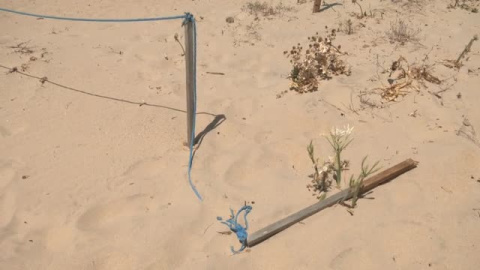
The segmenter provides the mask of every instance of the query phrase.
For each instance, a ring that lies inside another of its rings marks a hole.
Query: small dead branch
[[[425,81],[438,85],[442,83],[442,80],[432,74],[434,67],[425,63],[427,56],[425,58],[422,64],[418,65],[410,65],[406,59],[401,55],[398,60],[393,62],[390,68],[390,74],[388,79],[389,85],[379,88],[373,90],[381,90],[380,96],[387,101],[396,101],[398,98],[407,94],[412,87],[419,92],[420,86],[427,88]],[[391,76],[395,74],[399,74],[395,77]]]
[[[424,80],[433,84],[441,84],[442,82],[439,78],[433,75],[432,74],[432,67],[430,66],[423,65],[421,66],[415,66],[411,67],[410,72],[412,76],[412,78],[419,81],[423,81]]]
[[[225,73],[221,72],[208,72],[207,70],[206,74],[219,75],[225,75]]]
[[[13,46],[8,47],[15,50],[14,51],[15,53],[26,54],[30,54],[34,53],[32,47],[27,46],[28,42],[23,42]]]
[[[443,97],[439,94],[441,94],[451,89],[451,88],[456,82],[456,81],[452,83],[446,87],[445,87],[442,89],[436,92],[433,92],[433,94],[439,98],[441,98]]]
[[[185,55],[185,50],[182,44],[179,40],[179,37],[177,33],[175,33],[174,37],[175,41],[179,44],[183,52],[184,53],[180,55],[183,56]]]
[[[452,68],[460,69],[463,65],[461,61],[471,50],[471,48],[473,44],[473,42],[478,40],[478,36],[476,35],[473,36],[473,37],[465,47],[456,60],[445,60],[443,64],[447,67]]]

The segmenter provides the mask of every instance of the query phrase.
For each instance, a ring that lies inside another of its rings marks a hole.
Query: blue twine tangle
[[[252,210],[252,206],[246,205],[245,205],[238,211],[236,215],[232,209],[230,209],[231,214],[229,219],[223,221],[222,217],[217,217],[217,221],[218,220],[223,224],[227,225],[232,232],[236,233],[236,235],[239,241],[242,245],[239,250],[234,250],[234,249],[231,245],[231,251],[235,254],[239,253],[244,250],[247,246],[248,231],[248,223],[247,216],[250,212]],[[242,213],[240,212],[244,212],[244,217],[245,227],[244,227],[238,223],[238,216]]]
[[[45,19],[49,19],[69,21],[94,22],[109,23],[143,22],[152,21],[159,21],[183,19],[182,27],[183,26],[190,22],[193,26],[193,44],[194,52],[193,57],[194,73],[193,79],[194,91],[193,95],[194,103],[193,110],[194,118],[192,124],[192,139],[190,145],[190,150],[188,166],[188,180],[191,187],[198,199],[201,201],[203,200],[200,194],[193,183],[191,177],[191,173],[193,162],[193,150],[195,134],[196,111],[197,97],[197,90],[196,69],[197,65],[196,61],[197,55],[197,34],[195,18],[192,14],[187,12],[183,15],[174,16],[142,18],[132,18],[110,19],[81,18],[44,15],[19,11],[3,8],[0,7],[0,11],[21,15]]]

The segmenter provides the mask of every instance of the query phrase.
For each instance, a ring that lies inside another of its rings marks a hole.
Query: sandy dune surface
[[[403,269],[479,269],[480,258],[480,41],[475,42],[459,70],[447,68],[440,62],[457,58],[471,38],[480,32],[480,15],[460,8],[448,9],[449,1],[431,0],[359,0],[368,17],[360,19],[350,14],[359,14],[359,7],[349,1],[329,1],[320,13],[312,14],[312,1],[282,0],[283,6],[276,15],[253,15],[243,8],[249,1],[194,0],[132,1],[17,0],[1,2],[0,7],[48,15],[96,18],[127,18],[180,15],[189,10],[198,20],[198,101],[197,134],[203,135],[195,155],[192,178],[205,200],[199,203],[187,182],[188,149],[183,146],[186,135],[185,92],[185,62],[181,45],[174,39],[185,40],[181,20],[124,24],[71,22],[39,19],[0,12],[0,270],[31,269]],[[345,177],[357,172],[364,156],[386,168],[409,158],[419,161],[419,166],[359,200],[353,216],[339,205],[326,209],[264,242],[237,255],[231,255],[230,246],[240,247],[235,235],[218,234],[228,229],[215,219],[252,201],[249,233],[318,201],[306,188],[313,170],[305,147],[312,139],[320,158],[333,154],[322,134],[327,134],[332,126],[354,125],[354,140],[344,154],[352,166]],[[283,53],[316,33],[323,35],[351,19],[353,34],[338,31],[334,43],[347,53],[343,58],[351,67],[351,74],[321,81],[317,92],[301,94],[289,90],[291,65]],[[373,93],[368,103],[358,95],[388,84],[383,71],[402,55],[411,63],[421,63],[426,55],[441,83],[413,89],[395,102],[383,102]],[[419,31],[416,42],[391,43],[387,34],[392,23],[400,19]],[[267,0],[267,4],[275,6],[281,2]]]

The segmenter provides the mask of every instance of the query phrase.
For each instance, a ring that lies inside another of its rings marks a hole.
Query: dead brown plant
[[[473,13],[478,13],[478,8],[480,4],[480,1],[478,0],[454,0],[453,4],[451,4],[447,7],[451,9],[459,8],[464,10],[469,11]]]
[[[307,49],[304,49],[300,43],[299,43],[290,50],[283,53],[289,58],[293,66],[289,77],[292,81],[290,89],[300,93],[313,92],[318,90],[319,81],[331,79],[333,76],[342,75],[350,75],[350,69],[340,57],[346,54],[340,51],[340,46],[334,46],[332,43],[334,39],[336,31],[334,29],[326,38],[322,38],[318,33],[312,37],[308,37],[309,44]]]
[[[420,87],[427,87],[425,81],[434,84],[441,84],[443,80],[441,80],[433,74],[433,66],[426,64],[427,56],[421,64],[415,65],[410,65],[406,59],[402,55],[397,60],[392,63],[388,80],[389,84],[390,85],[374,89],[379,91],[382,98],[387,101],[395,101],[400,97],[404,96],[409,93],[411,89],[420,90]]]
[[[389,31],[386,32],[387,37],[389,38],[391,43],[399,43],[403,45],[408,42],[414,42],[418,41],[418,35],[421,31],[421,29],[414,29],[408,25],[408,23],[401,19],[398,19],[393,22],[391,22]]]
[[[275,6],[272,5],[266,2],[261,2],[257,0],[258,1],[252,2],[248,2],[243,6],[242,10],[256,17],[257,18],[261,16],[266,17],[273,16],[285,13],[286,12],[290,12],[295,10],[295,8],[290,6],[285,5],[281,2]]]

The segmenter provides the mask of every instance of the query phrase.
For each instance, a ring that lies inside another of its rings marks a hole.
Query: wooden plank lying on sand
[[[324,209],[343,201],[350,199],[352,196],[350,187],[336,194],[316,203],[270,225],[249,235],[247,241],[247,245],[250,247],[254,246],[258,244],[298,222]],[[359,194],[367,192],[380,185],[387,182],[404,173],[416,167],[418,163],[410,158],[400,163],[373,176],[365,180]]]

